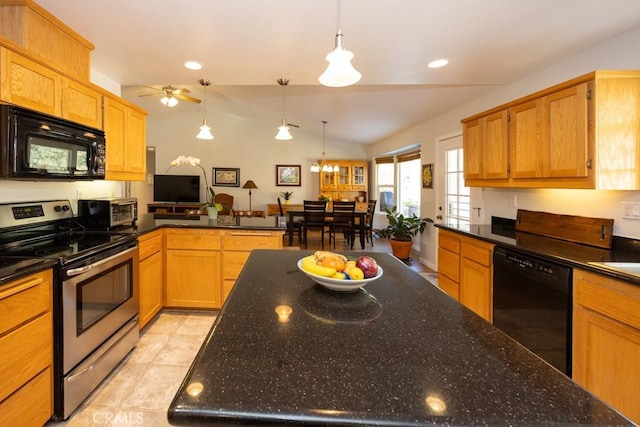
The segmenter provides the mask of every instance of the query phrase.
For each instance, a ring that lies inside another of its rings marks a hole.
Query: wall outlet
[[[517,195],[512,195],[510,201],[510,206],[513,207],[517,207]]]
[[[77,197],[77,200],[79,200],[83,198],[83,195],[82,190],[78,190],[76,191],[77,195],[76,193]]]
[[[631,219],[640,220],[640,202],[623,202],[623,219]]]

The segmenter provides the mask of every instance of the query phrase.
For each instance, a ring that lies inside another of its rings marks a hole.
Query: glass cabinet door
[[[364,166],[360,165],[354,165],[353,168],[353,185],[361,186],[365,184],[364,177]]]
[[[350,187],[351,183],[350,178],[350,167],[347,165],[340,165],[339,167],[338,178],[338,187],[343,189],[349,187]]]

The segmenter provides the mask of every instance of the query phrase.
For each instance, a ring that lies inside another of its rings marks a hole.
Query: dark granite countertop
[[[232,229],[279,230],[284,231],[286,228],[277,226],[277,217],[268,217],[264,218],[256,217],[247,217],[219,216],[217,220],[210,220],[207,216],[193,215],[189,216],[183,215],[155,214],[143,214],[137,219],[135,227],[128,229],[140,234],[144,234],[155,230],[162,227],[170,227],[175,228],[179,227],[194,228],[227,229]]]
[[[383,253],[370,253],[384,269],[383,277],[354,293],[334,293],[319,286],[296,268],[296,261],[312,251],[254,250],[251,255],[172,403],[167,414],[172,425],[204,423],[231,425],[262,424],[369,425],[405,426],[428,425],[632,425],[629,421],[471,311],[454,301],[391,255]],[[283,304],[293,309],[286,324],[278,321],[275,309]]]
[[[22,259],[6,257],[0,257],[0,287],[20,278],[33,274],[52,267],[58,262],[52,259],[32,258]]]
[[[572,267],[578,267],[624,280],[640,285],[640,277],[635,275],[614,270],[592,263],[615,262],[631,262],[640,263],[640,241],[638,240],[613,236],[612,249],[605,249],[517,231],[497,225],[461,225],[438,224],[434,226],[492,243],[502,247],[518,250],[531,255],[535,255],[553,260]]]

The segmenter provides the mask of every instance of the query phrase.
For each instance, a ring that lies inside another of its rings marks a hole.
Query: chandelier
[[[327,163],[326,158],[325,148],[326,144],[326,127],[327,121],[323,121],[323,145],[322,158],[320,163],[313,163],[310,168],[311,172],[339,172],[339,166],[336,164],[331,164]]]

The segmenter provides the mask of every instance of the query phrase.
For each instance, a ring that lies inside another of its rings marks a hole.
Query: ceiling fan
[[[164,86],[160,89],[150,86],[143,86],[159,92],[160,93],[143,94],[138,97],[151,96],[156,96],[163,95],[161,102],[168,107],[172,107],[178,104],[178,100],[186,101],[200,104],[202,100],[186,95],[186,94],[190,93],[190,90],[183,88],[176,88],[170,85],[166,85],[168,86]]]

